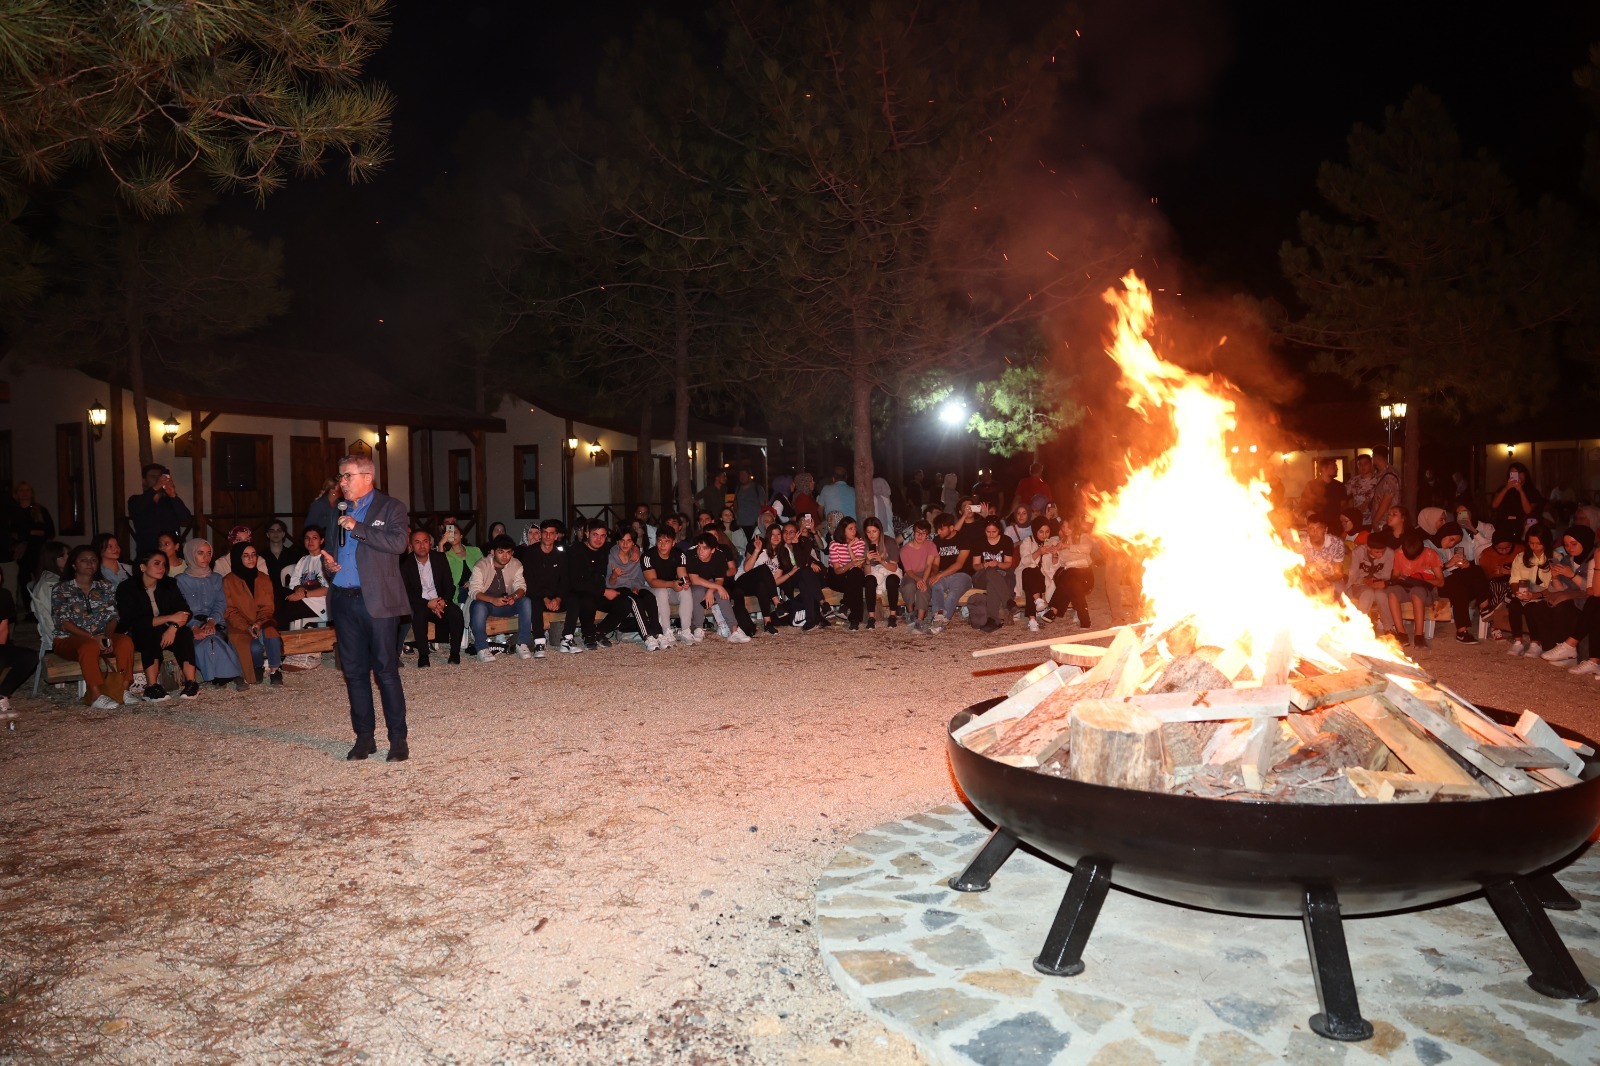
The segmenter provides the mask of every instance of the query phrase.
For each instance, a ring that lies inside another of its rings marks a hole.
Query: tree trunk
[[[1405,506],[1415,521],[1419,496],[1421,465],[1421,450],[1422,438],[1419,421],[1419,411],[1422,405],[1413,401],[1409,404],[1404,424],[1402,479],[1402,496]]]
[[[694,512],[694,494],[693,473],[689,451],[689,323],[687,301],[680,281],[676,294],[677,323],[674,340],[674,376],[675,394],[674,417],[674,435],[677,483],[677,510],[692,516]]]
[[[794,433],[794,472],[798,474],[806,471],[806,434],[803,424],[797,424]]]
[[[648,398],[642,398],[638,435],[634,457],[635,471],[634,475],[636,499],[622,502],[630,510],[621,516],[621,524],[626,525],[632,514],[632,510],[640,503],[649,501],[651,484],[650,479],[654,472],[651,443],[653,408]]]
[[[864,374],[856,373],[851,377],[851,390],[855,488],[856,492],[856,516],[859,525],[874,514],[872,483],[874,475],[872,440],[871,382]]]

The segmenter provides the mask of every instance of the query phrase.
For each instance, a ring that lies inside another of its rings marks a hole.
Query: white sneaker
[[[1041,629],[1037,618],[1028,618],[1027,627],[1030,632],[1037,632]]]
[[[90,709],[105,711],[119,709],[119,703],[106,695],[102,694],[95,699],[89,706]]]
[[[583,645],[575,642],[572,637],[568,636],[563,638],[559,650],[564,653],[575,654],[582,653],[585,649]]]
[[[515,649],[515,653],[518,658],[526,660],[533,658],[533,654],[530,648],[524,644],[518,644]]]
[[[480,663],[493,663],[495,660],[495,656],[487,650],[480,650],[473,658]]]
[[[1035,615],[1041,614],[1047,610],[1047,604],[1042,596],[1034,596]]]
[[[532,653],[534,659],[542,659],[546,657],[546,641],[542,640],[536,640]]]
[[[1563,642],[1544,652],[1541,658],[1548,662],[1555,663],[1570,661],[1576,659],[1577,655],[1576,646]]]
[[[941,612],[935,612],[929,631],[936,634],[944,632],[946,625],[946,620],[945,615]]]
[[[130,690],[124,692],[122,700],[122,706],[138,706],[143,702],[142,696],[134,693]]]
[[[801,610],[795,612],[791,619],[791,627],[802,627],[806,621],[806,611]]]
[[[1600,663],[1592,658],[1583,661],[1574,666],[1569,668],[1569,673],[1580,675],[1600,675]],[[0,704],[5,703],[1,699]]]
[[[0,720],[13,718],[19,716],[12,708],[8,697],[0,697]]]
[[[730,643],[741,644],[747,644],[752,642],[752,638],[750,637],[741,630],[734,630],[725,637]]]
[[[1521,656],[1527,647],[1527,642],[1519,638],[1511,641],[1508,648],[1508,654],[1514,656]]]
[[[705,630],[702,628],[691,633],[690,638],[691,643],[698,645],[702,643],[705,637]]]
[[[1532,642],[1528,644],[1523,657],[1536,658],[1543,658],[1544,650],[1539,642]]]
[[[695,642],[693,637],[687,628],[680,627],[677,633],[677,635],[682,644],[687,645],[693,645]]]
[[[718,626],[718,633],[721,638],[725,640],[730,639],[730,629],[725,626]]]

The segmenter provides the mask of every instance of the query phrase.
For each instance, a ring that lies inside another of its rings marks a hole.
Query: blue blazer
[[[395,499],[375,490],[364,521],[358,521],[349,533],[357,542],[356,560],[363,600],[369,615],[376,618],[408,616],[412,610],[400,570],[400,558],[409,552],[409,516],[406,507]],[[330,528],[329,539],[334,544],[337,532]]]

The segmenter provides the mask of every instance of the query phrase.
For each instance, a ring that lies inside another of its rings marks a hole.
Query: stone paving
[[[987,830],[966,807],[950,805],[861,833],[840,850],[817,884],[817,911],[822,957],[837,983],[857,1004],[914,1040],[931,1062],[964,1066],[1198,1063],[1245,1066],[1261,1063],[1528,1064],[1600,1063],[1600,1006],[1546,999],[1528,988],[1524,964],[1484,900],[1398,915],[1347,920],[1345,926],[1363,1014],[1376,1028],[1370,1041],[1342,1044],[1313,1035],[1306,1020],[1319,1009],[1300,922],[1193,911],[1112,890],[1085,953],[1086,972],[1073,978],[1046,977],[1031,969],[1069,877],[1064,868],[1018,850],[983,893],[958,893],[946,887],[987,838]],[[1559,878],[1585,905],[1579,912],[1551,912],[1551,918],[1591,983],[1600,980],[1600,846],[1595,846]]]

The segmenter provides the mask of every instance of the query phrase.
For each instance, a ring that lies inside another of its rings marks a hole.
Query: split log
[[[1559,768],[1542,768],[1528,771],[1529,775],[1542,783],[1555,788],[1571,787],[1582,783],[1581,779],[1566,772]]]
[[[1358,716],[1346,706],[1341,705],[1331,710],[1322,720],[1320,731],[1340,737],[1350,753],[1350,761],[1343,764],[1347,766],[1357,766],[1374,771],[1381,770],[1387,763],[1390,751],[1379,736]]]
[[[1373,697],[1350,701],[1349,707],[1383,742],[1400,762],[1418,777],[1477,789],[1478,798],[1486,798],[1488,793],[1479,782],[1448,753],[1398,712]]]
[[[1043,662],[1032,668],[1007,691],[1007,697],[1013,697],[1055,673],[1056,663],[1052,662]]]
[[[1161,789],[1161,723],[1156,717],[1128,703],[1086,699],[1076,705],[1069,724],[1068,776],[1077,781],[1123,788],[1156,791]]]
[[[984,753],[987,757],[1014,766],[1037,768],[1066,743],[1069,717],[1083,696],[1079,688],[1068,685],[1051,692],[1033,709],[1010,724]]]
[[[1203,653],[1211,649],[1199,649],[1194,653],[1173,659],[1161,672],[1150,689],[1151,693],[1186,692],[1227,689],[1232,687],[1232,680],[1213,665],[1215,655],[1207,656]]]
[[[1513,728],[1513,733],[1527,743],[1541,747],[1563,756],[1562,768],[1573,777],[1581,776],[1585,767],[1585,762],[1578,752],[1567,745],[1551,726],[1538,715],[1526,710]]]
[[[1285,721],[1303,745],[1310,743],[1311,739],[1321,733],[1321,722],[1325,714],[1319,711],[1299,713],[1291,713],[1286,716]]]
[[[1204,763],[1203,755],[1207,744],[1218,727],[1213,722],[1173,722],[1163,721],[1161,728],[1162,750],[1162,770],[1168,779],[1176,782],[1197,771]]]
[[[1566,766],[1565,757],[1546,748],[1521,745],[1495,745],[1481,744],[1479,750],[1488,758],[1502,767],[1512,767],[1522,769],[1539,769],[1560,768],[1565,772]]]
[[[1231,686],[1248,667],[1252,656],[1252,641],[1249,633],[1245,633],[1218,656],[1214,664],[1215,668],[1228,679]]]
[[[1289,702],[1298,710],[1305,711],[1383,692],[1392,684],[1387,677],[1365,669],[1354,669],[1295,682],[1289,686],[1293,693]]]
[[[970,721],[952,734],[955,740],[964,743],[968,734],[989,726],[1010,723],[1032,712],[1052,693],[1061,689],[1068,680],[1075,677],[1081,672],[1076,667],[1046,664],[1052,671],[1020,691],[1013,689],[1014,693],[982,715]]]
[[[1263,686],[1282,685],[1288,681],[1290,669],[1294,664],[1296,658],[1291,637],[1287,630],[1279,630],[1270,645],[1261,680]]]
[[[966,733],[956,738],[967,750],[982,754],[997,741],[1006,723],[982,724],[978,729]]]
[[[1256,790],[1263,789],[1268,774],[1289,752],[1290,744],[1285,734],[1283,725],[1276,718],[1255,720],[1247,739],[1240,761],[1241,773],[1246,787]]]
[[[1170,653],[1174,659],[1195,653],[1197,648],[1198,630],[1192,620],[1185,619],[1174,626],[1163,635]]]
[[[1073,643],[1050,644],[1050,655],[1052,662],[1077,666],[1086,670],[1092,669],[1106,654],[1109,649],[1097,646]]]
[[[1269,688],[1255,688],[1212,690],[1190,693],[1181,692],[1133,696],[1131,701],[1165,721],[1217,721],[1235,718],[1260,717],[1282,717],[1291,712],[1290,699],[1294,691],[1289,685]]]
[[[1209,740],[1202,754],[1202,761],[1209,766],[1223,766],[1238,763],[1242,758],[1255,726],[1254,718],[1222,722]]]

